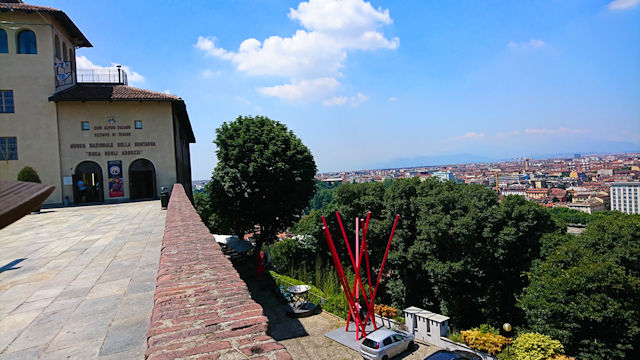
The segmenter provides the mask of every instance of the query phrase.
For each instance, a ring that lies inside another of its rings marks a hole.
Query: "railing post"
[[[121,65],[117,65],[118,75],[118,83],[121,83]]]

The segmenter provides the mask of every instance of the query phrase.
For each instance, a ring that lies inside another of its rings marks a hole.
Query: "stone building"
[[[158,197],[161,187],[170,187],[175,183],[182,183],[188,195],[191,196],[191,177],[189,145],[195,141],[184,101],[177,96],[128,86],[127,73],[119,67],[89,71],[76,68],[75,49],[93,46],[64,12],[53,8],[26,4],[19,0],[0,0],[0,179],[15,180],[18,172],[25,166],[31,166],[38,172],[43,183],[54,185],[56,189],[44,204],[54,204],[90,202],[115,202]]]

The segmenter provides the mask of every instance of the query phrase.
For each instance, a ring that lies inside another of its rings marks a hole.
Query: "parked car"
[[[475,354],[469,352],[463,351],[459,351],[439,350],[425,358],[424,360],[481,360],[482,358]]]
[[[360,352],[363,358],[369,360],[386,360],[401,353],[406,350],[411,350],[414,346],[414,337],[412,334],[402,331],[396,330],[392,330],[385,328],[380,328],[367,336],[362,343]]]

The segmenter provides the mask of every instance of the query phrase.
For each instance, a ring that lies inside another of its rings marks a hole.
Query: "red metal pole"
[[[322,216],[321,218],[323,222],[324,227],[323,228],[327,242],[333,258],[334,264],[338,272],[339,278],[348,303],[349,304],[350,314],[354,319],[356,326],[360,326],[362,328],[362,332],[364,335],[365,330],[357,315],[356,309],[353,297],[351,296],[350,287],[348,283],[342,266],[340,261],[333,241],[329,231],[326,219]],[[347,330],[348,328],[348,322],[347,324]]]
[[[343,236],[348,252],[350,256],[351,262],[355,265],[354,257],[345,231],[338,211],[336,211],[337,220],[338,220]]]
[[[366,237],[368,230],[369,221],[371,213],[369,211],[367,214],[366,220],[363,231],[363,236],[364,250],[366,262],[368,281],[370,292],[372,287],[370,269],[369,260],[366,242]]]
[[[368,231],[368,227],[371,213],[369,211],[367,214],[366,221],[363,228],[363,251],[365,256],[366,264],[367,274],[369,289],[369,294],[372,294],[372,288],[370,267],[367,247],[366,238]],[[365,301],[367,304],[367,317],[365,320],[365,325],[368,321],[369,317],[371,317],[374,329],[374,331],[377,330],[377,325],[375,321],[375,317],[374,315],[375,311],[374,306],[367,301]],[[368,299],[368,297],[365,298]]]
[[[379,274],[378,275],[375,288],[373,293],[371,297],[371,308],[373,305],[374,301],[379,285],[383,271],[388,255],[390,248],[391,242],[394,235],[395,231],[399,218],[399,214],[397,214],[395,218],[395,219],[389,239],[387,247],[384,255]],[[374,318],[374,324],[375,322],[375,316]]]

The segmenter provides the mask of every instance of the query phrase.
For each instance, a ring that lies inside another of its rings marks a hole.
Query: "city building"
[[[576,210],[590,214],[597,212],[606,210],[605,204],[602,199],[596,198],[592,198],[583,201],[567,203],[567,207],[570,209]]]
[[[611,210],[619,211],[628,214],[640,214],[639,200],[638,199],[640,192],[640,182],[613,182],[610,187],[610,200]]]
[[[530,188],[525,191],[525,195],[528,200],[539,200],[547,197],[549,193],[550,190],[546,188]]]
[[[184,101],[177,96],[128,86],[127,73],[121,68],[86,71],[76,68],[76,49],[93,46],[63,11],[53,8],[26,4],[19,0],[0,0],[0,180],[15,180],[18,172],[25,166],[31,166],[37,171],[43,183],[57,187],[44,204],[95,202],[117,202],[158,197],[161,188],[181,182],[191,197],[191,175],[189,145],[195,141]]]
[[[442,181],[447,181],[451,180],[455,181],[456,180],[454,174],[450,171],[437,171],[432,173],[432,177],[437,178]]]

